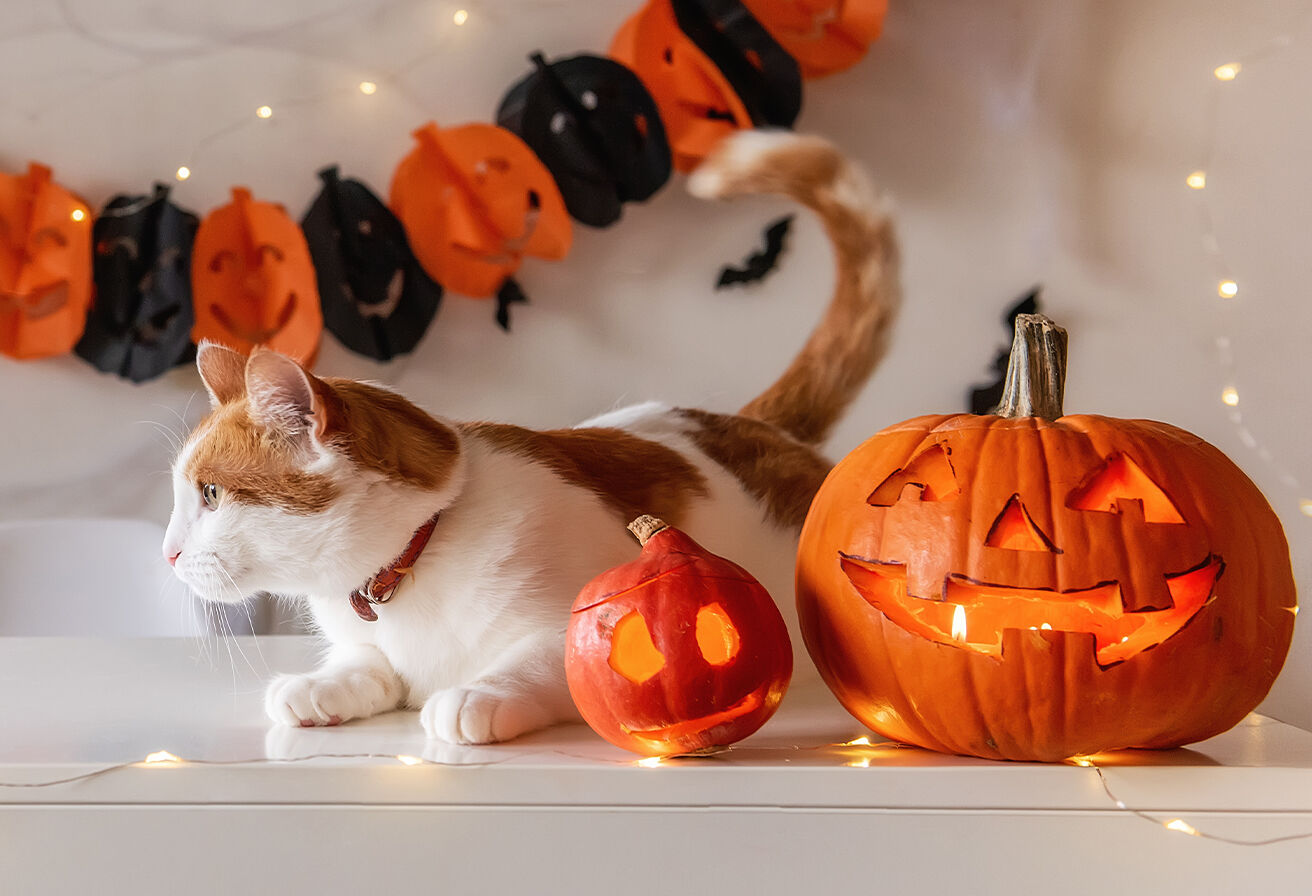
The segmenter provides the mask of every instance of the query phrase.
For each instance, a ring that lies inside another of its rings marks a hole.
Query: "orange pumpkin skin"
[[[1282,666],[1292,635],[1296,597],[1288,550],[1280,522],[1256,486],[1222,452],[1183,430],[1158,422],[1077,415],[1056,418],[955,415],[920,417],[881,431],[838,463],[818,492],[801,534],[796,582],[800,622],[807,648],[828,685],[853,715],[881,735],[932,749],[988,758],[1049,761],[1126,747],[1168,748],[1208,738],[1234,726],[1264,698]],[[957,602],[966,631],[950,634]]]
[[[617,746],[644,755],[668,755],[707,751],[736,742],[758,730],[775,712],[786,691],[792,672],[791,644],[783,618],[765,588],[737,564],[710,553],[677,529],[664,527],[648,538],[638,559],[602,573],[584,588],[574,604],[567,631],[566,670],[570,692],[583,718],[600,735]]]
[[[870,44],[880,37],[888,6],[887,0],[742,0],[750,12],[797,61],[803,77],[811,79],[845,70],[861,60]]]
[[[33,161],[24,175],[0,174],[0,353],[23,361],[69,353],[84,331],[87,313],[92,304],[92,214],[82,200],[53,181],[50,168]]]

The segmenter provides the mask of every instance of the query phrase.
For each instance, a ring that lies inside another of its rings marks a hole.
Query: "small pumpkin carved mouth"
[[[38,320],[56,313],[68,303],[69,289],[67,281],[60,281],[49,286],[38,289],[27,295],[23,295],[0,291],[0,310],[19,310],[28,320]]]
[[[274,326],[266,329],[246,326],[233,320],[224,308],[216,303],[211,303],[210,310],[214,317],[225,330],[246,341],[256,345],[268,343],[274,336],[285,328],[294,315],[297,304],[297,295],[293,292],[288,294],[287,300]]]
[[[683,737],[711,731],[715,727],[735,720],[759,709],[763,702],[765,687],[756,689],[726,709],[700,718],[685,721],[654,729],[636,730],[624,728],[624,732],[640,739],[649,739],[655,744],[662,746]]]
[[[849,581],[867,602],[895,624],[920,638],[1001,659],[1004,630],[1025,630],[1094,635],[1096,660],[1100,667],[1109,667],[1155,647],[1179,632],[1215,596],[1214,588],[1226,565],[1220,557],[1213,554],[1189,570],[1164,576],[1173,604],[1163,609],[1125,610],[1119,583],[1114,581],[1083,589],[1059,591],[980,583],[958,574],[948,576],[942,595],[932,598],[908,594],[906,564],[867,560],[840,552],[839,562]]]

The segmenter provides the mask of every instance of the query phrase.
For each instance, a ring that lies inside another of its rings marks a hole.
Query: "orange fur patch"
[[[830,463],[810,447],[794,440],[768,424],[749,418],[717,414],[695,409],[678,409],[677,413],[697,425],[687,433],[695,444],[713,461],[735,476],[747,491],[764,504],[770,520],[787,527],[801,527],[813,498],[830,469]]]
[[[544,465],[566,481],[592,491],[614,510],[625,524],[641,514],[652,514],[677,527],[685,517],[690,502],[694,497],[707,495],[707,485],[699,470],[674,449],[620,430],[608,428],[585,428],[547,431],[534,431],[511,425],[491,423],[462,424],[463,432],[501,450],[528,458]]]
[[[225,498],[248,504],[275,506],[293,513],[310,514],[324,511],[337,496],[337,488],[325,477],[304,472],[305,451],[290,440],[271,433],[251,420],[246,401],[225,403],[209,415],[196,431],[197,445],[187,462],[186,475],[199,488],[208,483],[221,485],[225,492]]]
[[[357,465],[425,490],[436,490],[447,484],[459,452],[459,441],[456,433],[398,394],[378,387],[345,379],[330,378],[311,381],[326,413],[325,437],[330,444],[342,451]]]

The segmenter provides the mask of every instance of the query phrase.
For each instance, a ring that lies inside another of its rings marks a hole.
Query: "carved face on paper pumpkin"
[[[313,264],[303,233],[280,205],[253,199],[248,189],[237,187],[232,190],[233,202],[212,211],[201,223],[195,242],[191,269],[196,323],[192,334],[196,342],[207,339],[246,353],[259,344],[296,358],[302,364],[311,364],[317,351],[323,323]]]
[[[87,320],[86,328],[74,351],[99,369],[139,382],[158,376],[192,355],[191,333],[194,323],[190,278],[191,253],[199,219],[170,203],[168,187],[158,184],[152,196],[116,196],[98,214],[94,228],[96,301]]]
[[[51,180],[51,170],[33,162],[25,175],[0,175],[0,353],[24,360],[64,354],[71,350],[82,332],[92,297],[91,264],[92,215],[86,204]]]
[[[362,355],[385,361],[414,349],[436,314],[442,295],[442,287],[427,276],[409,247],[403,227],[389,209],[360,181],[340,178],[335,165],[319,172],[324,186],[303,219],[302,226],[315,266],[325,326],[348,348]]]
[[[572,227],[564,201],[549,171],[521,139],[502,127],[476,123],[443,130],[431,123],[413,132],[418,145],[397,165],[389,192],[389,205],[404,226],[411,248],[428,274],[445,288],[472,297],[489,297],[517,270],[525,254],[555,260],[566,256],[572,241]]]
[[[889,517],[879,559],[844,554],[840,563],[850,582],[869,603],[902,628],[925,639],[1000,658],[1005,631],[1050,631],[1093,635],[1096,662],[1105,668],[1156,646],[1179,632],[1214,596],[1213,588],[1226,566],[1198,526],[1191,525],[1165,490],[1125,451],[1087,462],[1079,483],[1030,481],[1030,486],[1005,495],[1005,485],[989,484],[990,500],[972,500],[977,517],[963,521],[954,518],[968,513],[953,465],[953,438],[930,443],[875,487],[866,502]],[[927,550],[925,539],[936,540],[932,532],[940,532],[939,549]],[[961,538],[951,549],[940,547]]]
[[[615,60],[584,54],[548,63],[539,53],[531,57],[537,69],[512,87],[498,108],[497,123],[519,135],[545,164],[558,185],[573,218],[596,227],[608,226],[620,217],[623,202],[646,200],[668,180],[672,165],[669,145],[657,106],[637,75]]]
[[[612,41],[610,55],[632,69],[643,81],[660,110],[677,170],[690,172],[719,140],[738,129],[760,126],[790,127],[801,109],[801,78],[796,63],[737,0],[651,0],[620,27]]]

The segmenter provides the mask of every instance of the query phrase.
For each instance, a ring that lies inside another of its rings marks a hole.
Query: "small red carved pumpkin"
[[[651,517],[641,517],[629,526],[644,546],[638,559],[603,573],[585,587],[574,604],[567,632],[566,672],[571,695],[584,718],[597,733],[619,747],[645,755],[666,755],[710,751],[749,736],[771,717],[785,694],[792,672],[791,645],[783,618],[767,591],[742,568],[705,550],[683,533]]]
[[[519,267],[525,254],[557,261],[568,253],[572,240],[572,226],[563,198],[549,171],[520,138],[502,127],[477,123],[442,130],[431,122],[413,133],[418,145],[397,165],[390,188],[389,205],[405,228],[413,252],[427,273],[445,288],[472,297],[490,297]]]
[[[319,347],[323,324],[315,272],[304,234],[281,205],[254,199],[246,188],[234,187],[232,202],[211,211],[200,224],[192,251],[192,277],[195,318],[193,340],[209,339],[247,354],[258,344],[291,356],[304,365],[311,365]]]
[[[1061,413],[1066,333],[1039,315],[1020,315],[1002,410],[993,416],[949,415],[912,419],[879,432],[838,464],[817,493],[800,537],[796,582],[800,621],[806,646],[828,685],[853,715],[882,735],[936,750],[993,758],[1049,761],[1126,747],[1168,748],[1205,739],[1231,728],[1265,697],[1282,665],[1293,633],[1295,596],[1289,553],[1279,520],[1256,486],[1221,452],[1191,434],[1163,423]]]
[[[50,169],[33,161],[24,175],[0,175],[0,353],[19,359],[33,359],[69,353],[81,336],[92,301],[92,213],[84,202],[51,180]]]

